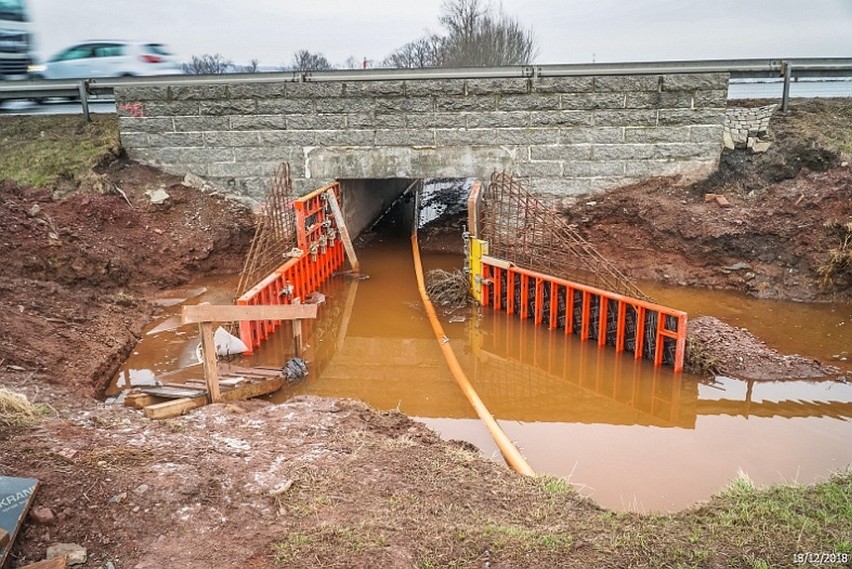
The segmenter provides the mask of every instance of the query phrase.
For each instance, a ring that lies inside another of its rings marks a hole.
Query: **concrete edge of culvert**
[[[491,435],[507,464],[517,472],[527,476],[536,476],[535,472],[522,455],[519,450],[508,437],[488,410],[470,383],[456,357],[441,325],[434,307],[426,291],[417,237],[416,228],[411,237],[413,257],[418,289],[434,333],[452,374],[464,394]]]

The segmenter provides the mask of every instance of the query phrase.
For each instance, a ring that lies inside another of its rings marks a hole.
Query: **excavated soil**
[[[180,179],[119,158],[104,165],[97,173],[97,191],[84,186],[63,199],[53,199],[51,190],[0,183],[0,385],[51,407],[50,417],[34,428],[1,428],[0,473],[40,478],[42,485],[34,504],[51,512],[45,520],[30,519],[15,544],[7,569],[43,558],[47,545],[58,541],[80,543],[91,552],[85,568],[128,568],[444,566],[461,558],[466,566],[549,567],[625,566],[610,554],[617,535],[587,521],[597,508],[572,493],[546,491],[548,482],[525,480],[395,413],[377,413],[356,402],[303,397],[275,407],[256,402],[206,408],[179,419],[151,423],[132,410],[98,403],[96,399],[137,342],[141,331],[157,309],[144,299],[208,274],[239,272],[252,235],[254,217],[236,201],[181,185]],[[835,152],[814,152],[811,144],[779,143],[764,155],[727,152],[717,177],[698,186],[681,186],[676,179],[658,179],[578,201],[564,213],[610,259],[632,276],[688,285],[738,289],[764,297],[852,301],[852,268],[839,264],[826,280],[819,271],[841,238],[837,224],[852,222],[852,171]],[[719,373],[764,379],[789,377],[797,364],[804,377],[835,374],[835,369],[769,352],[758,341],[715,321],[690,328],[712,350]],[[573,544],[535,541],[537,557],[505,545],[515,538],[545,539],[522,528],[549,527],[555,536],[571,528]],[[458,219],[423,236],[426,246],[446,250]],[[761,354],[759,371],[740,367],[744,348]],[[495,530],[473,539],[466,533],[471,523],[484,528],[515,528],[510,536]],[[728,209],[704,200],[705,193],[725,194],[732,204]],[[171,197],[157,205],[145,193],[163,188]],[[778,164],[793,165],[780,174]]]

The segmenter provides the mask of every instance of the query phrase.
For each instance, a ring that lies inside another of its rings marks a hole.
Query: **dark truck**
[[[33,42],[32,25],[28,16],[24,0],[0,0],[0,80],[29,79],[33,62],[32,56],[34,49]]]

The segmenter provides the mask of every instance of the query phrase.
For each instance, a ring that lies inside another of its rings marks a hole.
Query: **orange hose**
[[[412,248],[418,288],[428,316],[437,340],[452,373],[458,384],[492,437],[505,460],[516,472],[528,476],[536,476],[535,472],[525,460],[518,449],[510,440],[483,403],[465,375],[453,351],[437,316],[434,306],[429,298],[425,288],[423,272],[416,233],[412,237]]]

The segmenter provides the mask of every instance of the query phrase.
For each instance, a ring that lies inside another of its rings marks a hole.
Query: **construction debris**
[[[214,331],[214,342],[216,350],[216,354],[221,357],[228,357],[244,353],[248,351],[248,349],[244,342],[238,337],[230,333],[221,326]]]
[[[0,532],[0,567],[3,567],[17,535],[29,509],[39,484],[38,479],[18,478],[0,476],[0,531],[6,534],[5,540],[7,544],[3,544],[4,538]]]
[[[292,382],[305,377],[308,375],[308,369],[304,360],[297,357],[296,358],[292,358],[286,362],[282,369],[284,375],[287,380]]]
[[[450,272],[440,269],[432,269],[426,275],[426,290],[433,303],[444,308],[459,308],[467,305],[471,299],[469,278],[463,269],[456,269]]]
[[[729,200],[725,196],[721,194],[707,193],[704,197],[705,203],[713,202],[714,201],[721,207],[731,207]]]

